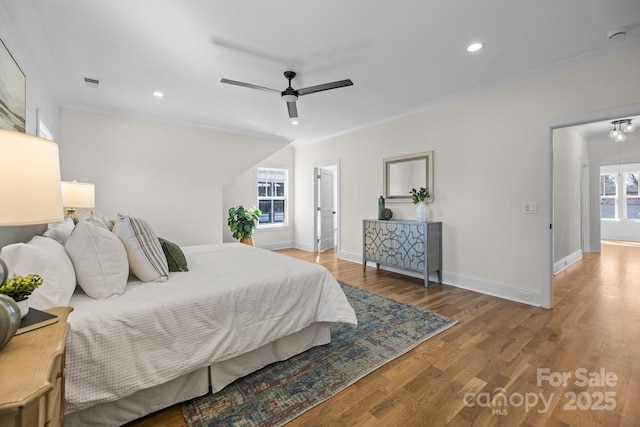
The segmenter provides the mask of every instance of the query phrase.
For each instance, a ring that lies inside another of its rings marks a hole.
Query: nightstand
[[[73,309],[69,307],[58,307],[46,311],[58,316],[58,322],[47,326],[17,335],[0,350],[0,427],[38,427],[42,426],[53,427],[62,426],[64,422],[64,382],[65,348],[69,327],[67,316]]]

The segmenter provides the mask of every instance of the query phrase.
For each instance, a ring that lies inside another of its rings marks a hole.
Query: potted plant
[[[27,313],[29,309],[29,305],[27,300],[33,291],[43,283],[43,279],[37,274],[32,274],[25,276],[15,276],[0,287],[0,294],[3,294],[13,299],[17,304],[20,309],[21,317],[24,317]]]
[[[429,189],[425,187],[420,187],[419,191],[414,188],[413,187],[410,193],[412,196],[412,200],[416,207],[416,220],[423,222],[427,222],[427,206],[426,208],[425,200],[431,197]]]
[[[261,210],[254,207],[251,209],[246,209],[241,205],[229,209],[228,225],[232,233],[233,237],[239,240],[243,243],[254,246],[252,236],[262,214]]]

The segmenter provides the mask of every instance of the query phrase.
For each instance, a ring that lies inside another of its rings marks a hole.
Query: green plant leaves
[[[255,208],[249,209],[245,209],[241,204],[240,206],[229,208],[228,226],[234,238],[240,240],[246,237],[251,237],[259,220],[262,213],[259,209]]]

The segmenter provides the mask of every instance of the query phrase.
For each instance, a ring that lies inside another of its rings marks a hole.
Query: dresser
[[[69,325],[66,321],[68,314],[72,311],[72,307],[59,307],[45,311],[58,316],[59,322],[15,336],[0,351],[0,427],[58,427],[64,425],[64,382],[65,348]]]
[[[364,219],[363,224],[363,269],[366,269],[367,262],[375,262],[378,269],[381,264],[422,273],[424,277],[425,286],[428,286],[429,273],[437,273],[438,282],[442,283],[442,222],[423,222],[408,220],[374,220]]]

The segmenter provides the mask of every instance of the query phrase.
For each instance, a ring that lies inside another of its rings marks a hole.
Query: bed
[[[75,308],[68,318],[71,327],[67,343],[65,425],[70,426],[117,426],[185,400],[220,390],[238,378],[265,366],[331,341],[329,326],[336,321],[357,326],[355,314],[336,280],[324,267],[239,243],[181,247],[188,262],[188,272],[170,272],[166,281],[143,282],[131,274],[121,295],[104,299],[94,299],[77,286],[68,304]]]

